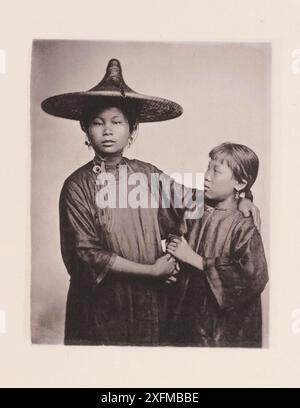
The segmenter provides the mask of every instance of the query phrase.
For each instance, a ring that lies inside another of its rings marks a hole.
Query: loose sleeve
[[[203,258],[204,266],[204,272],[210,287],[221,309],[231,309],[248,302],[254,297],[259,295],[264,289],[268,281],[268,272],[262,240],[258,230],[254,227],[241,229],[235,232],[235,236],[232,242],[232,256],[228,257],[207,258]]]
[[[104,249],[101,244],[96,229],[94,216],[83,191],[75,182],[66,181],[61,192],[59,205],[60,219],[61,252],[66,267],[72,278],[77,279],[92,286],[97,285],[107,274],[114,262],[117,255]]]

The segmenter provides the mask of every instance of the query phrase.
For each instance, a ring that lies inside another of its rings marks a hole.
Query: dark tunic
[[[203,257],[204,265],[204,271],[202,272],[186,265],[182,267],[182,275],[178,284],[176,296],[173,303],[173,312],[171,316],[170,338],[174,344],[181,345],[220,347],[262,347],[262,316],[260,296],[268,280],[267,266],[261,237],[253,222],[252,218],[246,218],[236,209],[221,210],[208,207],[201,220],[189,223],[187,238],[189,243],[197,253]]]
[[[120,191],[118,168],[106,168],[106,172],[111,172],[116,176],[117,204],[116,208],[100,208],[96,203],[96,194],[99,189],[93,167],[95,163],[91,161],[76,171],[65,181],[60,198],[60,221],[61,249],[64,262],[71,278],[66,311],[65,344],[88,344],[153,345],[164,344],[165,338],[167,299],[169,288],[165,283],[149,278],[135,277],[114,272],[110,269],[117,255],[138,263],[151,264],[163,254],[161,240],[170,233],[177,232],[185,209],[175,209],[172,205],[167,209],[160,208],[160,204],[155,208],[150,202],[153,195],[149,194],[148,199],[149,203],[148,208],[125,206],[119,205],[118,195],[129,197],[136,186],[128,186],[128,192]],[[125,165],[129,176],[137,172],[145,176],[151,187],[151,173],[162,173],[151,164],[123,158],[120,164]],[[163,195],[159,185],[159,198]]]

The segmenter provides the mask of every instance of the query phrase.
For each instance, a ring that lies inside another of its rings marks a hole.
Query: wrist
[[[155,277],[157,275],[156,270],[156,266],[155,264],[152,264],[144,266],[146,267],[146,275],[151,277]]]
[[[199,255],[196,253],[194,253],[193,256],[192,262],[193,262],[192,266],[193,266],[197,269],[201,271],[203,271],[203,258]]]

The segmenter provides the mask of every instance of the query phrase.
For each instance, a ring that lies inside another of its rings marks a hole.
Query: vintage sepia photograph
[[[266,42],[145,42],[36,39],[32,43],[31,74],[31,311],[31,340],[32,344],[63,345],[239,348],[269,348],[269,310],[270,182],[271,44]]]

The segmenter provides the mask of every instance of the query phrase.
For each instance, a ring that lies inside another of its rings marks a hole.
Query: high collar
[[[205,210],[208,211],[215,210],[226,211],[231,210],[235,210],[238,208],[238,204],[237,200],[230,201],[225,203],[223,202],[215,203],[209,200],[206,200],[205,203]]]
[[[94,164],[94,165],[99,166],[106,169],[113,169],[118,167],[124,160],[123,156],[121,154],[111,155],[112,156],[103,157],[96,153],[93,160]]]

